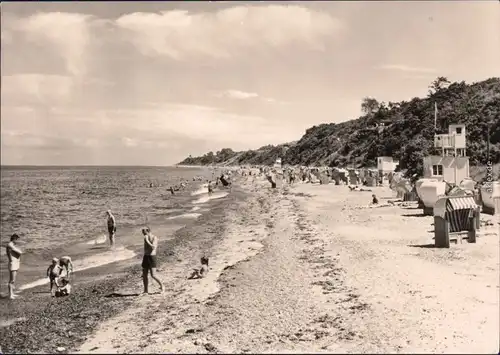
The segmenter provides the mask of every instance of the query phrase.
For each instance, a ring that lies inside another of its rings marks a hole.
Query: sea
[[[23,290],[39,286],[48,282],[45,273],[53,257],[71,256],[76,271],[97,267],[137,257],[137,250],[142,243],[141,227],[148,225],[161,240],[172,238],[175,231],[198,217],[209,208],[209,200],[226,197],[227,192],[219,192],[209,197],[205,182],[213,176],[215,172],[206,168],[175,167],[55,167],[1,166],[1,225],[0,230],[1,254],[0,271],[2,283],[0,288],[5,292],[8,275],[5,247],[14,232],[20,236],[19,246],[23,251],[16,289]],[[114,249],[108,247],[106,210],[111,210],[117,221],[116,245]],[[187,188],[172,195],[169,188],[183,182],[189,183]]]

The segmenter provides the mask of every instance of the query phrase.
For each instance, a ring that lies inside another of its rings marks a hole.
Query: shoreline
[[[128,288],[138,280],[142,286],[140,268],[141,246],[132,248],[140,252],[134,258],[85,270],[75,273],[76,282],[71,296],[63,298],[51,298],[45,289],[48,285],[38,286],[23,292],[23,296],[13,302],[5,299],[1,300],[2,304],[1,316],[5,321],[0,330],[1,346],[4,353],[26,353],[41,352],[54,353],[59,346],[66,349],[60,353],[66,353],[75,348],[87,338],[98,325],[111,316],[127,309],[134,297],[107,297],[121,288]],[[242,198],[241,193],[236,195],[210,201],[200,210],[201,216],[177,230],[171,239],[161,238],[159,254],[160,265],[158,270],[165,268],[176,258],[176,250],[188,243],[196,242],[197,236],[205,234],[204,220],[209,219],[219,220],[223,214],[224,205],[234,198]],[[11,319],[18,319],[16,323],[7,324]],[[113,269],[116,273],[109,276],[109,269]],[[142,293],[141,285],[135,292]],[[197,196],[190,196],[191,203]]]

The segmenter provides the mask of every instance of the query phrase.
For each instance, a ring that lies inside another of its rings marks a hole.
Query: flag
[[[435,132],[437,129],[437,119],[438,111],[437,104],[435,101],[434,114],[434,122]]]

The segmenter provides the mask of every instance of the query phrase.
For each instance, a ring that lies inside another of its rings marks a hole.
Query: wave
[[[168,218],[169,220],[176,219],[195,219],[202,215],[199,213],[185,213],[177,216],[173,216]]]
[[[226,197],[226,196],[230,194],[227,192],[215,192],[211,195],[208,195],[201,197],[193,202],[193,204],[200,204],[205,203],[209,201],[214,199],[218,199]]]
[[[208,189],[208,184],[204,184],[200,186],[200,188],[192,192],[191,195],[194,196],[200,195],[206,193],[207,193]]]
[[[89,245],[99,245],[104,244],[107,242],[108,238],[108,236],[104,234],[102,234],[94,239],[87,242],[86,244]]]

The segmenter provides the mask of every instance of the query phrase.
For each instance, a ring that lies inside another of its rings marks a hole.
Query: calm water
[[[68,244],[93,239],[106,232],[106,220],[105,211],[111,209],[117,220],[118,229],[138,226],[154,222],[177,209],[183,209],[187,193],[172,196],[167,189],[172,185],[187,179],[192,185],[197,184],[192,181],[193,177],[202,175],[204,171],[199,169],[162,167],[1,167],[1,224],[0,237],[3,246],[13,232],[21,235],[23,245],[31,250],[44,249],[50,244]]]

